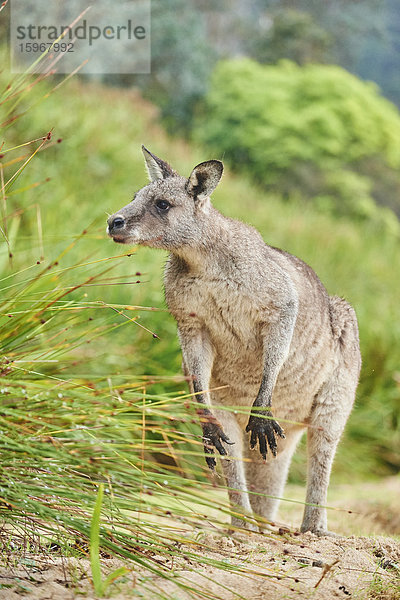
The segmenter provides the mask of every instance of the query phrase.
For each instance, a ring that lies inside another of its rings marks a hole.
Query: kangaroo
[[[183,359],[183,368],[199,406],[206,462],[213,471],[216,465],[215,450],[223,457],[222,466],[233,511],[232,526],[256,530],[273,521],[286,480],[291,459],[300,438],[307,428],[308,459],[306,503],[301,529],[319,535],[328,534],[326,508],[328,484],[335,451],[353,404],[361,365],[357,320],[353,308],[340,297],[330,297],[312,268],[298,258],[282,250],[267,245],[254,227],[224,216],[211,205],[210,197],[222,177],[223,165],[218,159],[199,163],[187,178],[181,176],[166,163],[142,146],[150,183],[137,192],[132,201],[108,219],[108,234],[117,243],[142,245],[167,250],[170,254],[165,270],[165,296],[169,310],[176,320]],[[259,452],[249,452],[258,446]]]

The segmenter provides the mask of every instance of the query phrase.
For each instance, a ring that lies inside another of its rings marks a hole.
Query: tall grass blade
[[[100,548],[99,544],[100,536],[100,518],[104,489],[104,484],[100,482],[99,486],[90,526],[90,560],[93,583],[96,596],[103,597],[104,589],[102,578],[100,563]]]

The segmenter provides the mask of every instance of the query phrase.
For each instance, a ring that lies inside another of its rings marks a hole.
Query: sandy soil
[[[337,488],[337,498],[331,503],[358,509],[353,515],[346,510],[331,511],[330,525],[347,536],[319,538],[311,534],[300,534],[293,528],[262,535],[247,532],[237,533],[232,536],[198,531],[187,537],[187,541],[176,547],[180,554],[171,561],[163,557],[153,556],[156,566],[165,568],[169,581],[142,571],[136,566],[116,559],[102,560],[104,576],[123,565],[129,569],[128,573],[114,582],[108,589],[110,597],[115,599],[136,598],[151,600],[161,597],[177,600],[188,600],[193,597],[229,600],[240,598],[247,600],[310,599],[400,600],[400,539],[392,536],[400,533],[400,480],[392,478],[377,488],[376,484],[368,484],[359,489],[352,486],[354,497],[350,498],[350,488]],[[85,559],[65,558],[49,554],[45,556],[23,554],[3,553],[0,569],[0,600],[70,600],[76,598],[94,598],[89,561]],[[292,524],[300,521],[301,505],[292,504],[282,508],[286,523]],[[177,585],[178,581],[201,593],[194,596]],[[222,561],[227,569],[220,569],[206,563],[210,560]],[[204,563],[202,567],[190,557],[196,553]],[[347,534],[360,531],[369,537]],[[290,489],[292,496],[296,496],[296,489]]]
[[[205,557],[226,561],[227,566],[236,567],[238,572],[234,573],[206,566],[199,569],[185,554],[194,550],[191,546],[182,546],[180,564],[174,566],[170,574],[176,573],[185,585],[206,591],[213,598],[228,600],[239,598],[255,600],[268,599],[322,598],[326,600],[341,598],[394,600],[400,597],[400,542],[380,536],[376,538],[355,537],[345,538],[317,537],[310,534],[294,535],[290,532],[276,535],[261,536],[253,534],[242,539],[237,533],[233,538],[206,535],[202,541],[202,549],[197,551]],[[94,598],[90,578],[89,560],[52,558],[27,555],[14,566],[0,569],[1,588],[0,598],[6,600],[19,600],[23,597],[35,600],[68,600],[79,597]],[[193,597],[172,582],[166,582],[155,576],[145,576],[134,569],[109,589],[113,598],[120,600],[133,597],[151,599],[156,597],[157,592],[169,593],[176,600],[185,600]],[[122,564],[119,560],[103,560],[104,574],[112,571]]]

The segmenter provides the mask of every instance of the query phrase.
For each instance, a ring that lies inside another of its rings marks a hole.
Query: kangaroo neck
[[[228,220],[219,212],[213,209],[202,222],[200,227],[198,236],[186,244],[175,250],[171,251],[171,255],[176,258],[185,266],[185,270],[196,275],[200,275],[206,273],[211,275],[220,272],[229,260],[230,234],[228,226]]]

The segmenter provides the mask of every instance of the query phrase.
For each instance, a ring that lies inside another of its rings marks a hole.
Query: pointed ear
[[[196,199],[202,200],[210,196],[218,184],[222,176],[223,170],[223,163],[218,160],[209,160],[211,161],[202,162],[194,168],[188,180],[186,188],[188,193]]]
[[[142,147],[142,151],[145,159],[145,163],[146,169],[148,173],[150,181],[154,181],[160,179],[164,179],[171,176],[176,175],[175,171],[170,167],[170,165],[150,152],[143,144]]]

